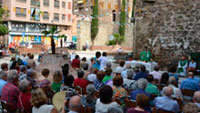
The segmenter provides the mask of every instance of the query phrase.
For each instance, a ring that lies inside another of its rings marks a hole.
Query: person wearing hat
[[[82,97],[81,102],[81,103],[83,106],[92,108],[93,113],[95,110],[96,98],[95,100],[94,93],[96,92],[95,88],[93,84],[89,84],[91,85],[88,85],[86,89],[87,95]]]

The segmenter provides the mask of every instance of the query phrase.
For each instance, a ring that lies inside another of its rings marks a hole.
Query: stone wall
[[[148,46],[151,51],[152,51],[154,60],[158,61],[162,65],[167,65],[171,63],[172,59],[178,59],[180,54],[187,54],[190,52],[195,52],[200,51],[200,45],[199,47],[200,41],[200,1],[198,0],[155,0],[155,3],[146,3],[141,0],[137,0],[135,7],[136,10],[135,15],[136,19],[135,38],[136,44],[133,46],[137,48],[136,49],[135,53],[140,53],[144,46]]]
[[[95,38],[94,42],[94,46],[106,46],[108,44],[110,36],[113,34],[118,32],[118,25],[117,25],[112,22],[103,21],[99,21],[99,31],[96,38]],[[91,37],[90,26],[91,26],[90,21],[79,21],[78,24],[77,40],[77,48],[78,50],[82,50],[82,47],[86,45],[86,43],[89,43],[90,47],[92,45],[90,35]],[[133,39],[133,26],[130,24],[126,26],[126,32],[125,41],[121,44],[125,47],[132,47]]]

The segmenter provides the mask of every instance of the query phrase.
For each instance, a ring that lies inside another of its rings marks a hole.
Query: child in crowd
[[[40,86],[41,87],[50,86],[51,82],[47,79],[49,75],[50,72],[49,69],[45,68],[42,70],[42,76],[41,76],[38,78],[38,82]]]
[[[55,92],[59,92],[60,90],[60,88],[62,84],[61,80],[62,82],[62,75],[61,71],[55,71],[53,77],[53,83],[51,85],[52,90]]]

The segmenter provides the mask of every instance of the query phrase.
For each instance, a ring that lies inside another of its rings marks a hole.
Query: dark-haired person
[[[140,55],[140,60],[145,62],[149,62],[151,59],[151,53],[146,46],[144,49],[145,50],[141,52]]]
[[[101,62],[99,59],[101,56],[101,54],[98,50],[95,55],[94,62],[96,63],[93,64],[93,68],[97,68],[99,71]]]
[[[79,68],[80,68],[80,59],[78,54],[77,56],[76,54],[75,59],[74,58],[71,64],[72,67],[76,69]]]
[[[176,79],[177,84],[179,79],[178,77],[178,74],[176,73],[177,69],[177,67],[175,66],[171,66],[169,69],[169,74],[168,72],[170,78],[171,77],[175,77]]]
[[[2,71],[3,71],[7,72],[8,70],[8,64],[6,63],[2,63],[1,66]]]
[[[156,95],[160,95],[160,94],[159,90],[157,86],[153,84],[154,80],[153,75],[151,75],[151,74],[147,76],[148,85],[147,86],[145,90],[147,93]]]
[[[87,80],[83,79],[84,75],[84,71],[80,70],[77,72],[78,78],[77,77],[74,81],[74,85],[75,87],[78,86],[84,89],[86,89],[86,87],[88,84]]]
[[[102,81],[105,75],[105,72],[104,71],[101,71],[97,72],[97,79],[94,83],[95,89],[99,91],[104,85],[105,85]]]
[[[100,91],[99,96],[100,96],[99,100],[98,98],[96,104],[96,108],[95,112],[96,111],[95,113],[107,113],[109,107],[115,106],[119,106],[117,107],[121,108],[120,105],[119,105],[115,102],[113,100],[113,91],[111,87],[109,86],[104,86]]]
[[[80,68],[83,68],[83,64],[87,63],[87,61],[86,57],[83,57],[80,62]]]
[[[102,56],[99,60],[101,61],[100,68],[100,70],[105,70],[106,65],[108,61],[107,54],[106,52],[103,52]]]
[[[168,73],[163,73],[160,81],[160,85],[165,86],[169,85],[168,84],[169,77]]]
[[[149,106],[150,99],[149,98],[149,97],[144,94],[138,94],[136,98],[136,101],[137,107],[128,109],[127,113],[150,113],[146,111],[145,112],[145,108]]]
[[[141,78],[146,78],[147,77],[146,68],[143,64],[140,68],[140,72],[136,73],[135,78],[134,76],[134,80],[136,80],[136,81],[140,79]]]
[[[154,71],[149,74],[153,75],[154,79],[158,79],[156,80],[160,81],[162,75],[159,71],[159,66],[155,66],[154,69]]]

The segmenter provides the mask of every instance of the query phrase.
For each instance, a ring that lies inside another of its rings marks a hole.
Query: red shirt
[[[31,113],[32,109],[31,102],[31,93],[29,92],[30,93],[26,93],[20,92],[20,94],[18,100],[18,107],[22,110],[23,109],[25,113]],[[21,102],[20,104],[20,100],[21,98]]]
[[[81,88],[86,89],[87,84],[88,84],[86,80],[78,78],[74,80],[74,86],[77,87],[75,86],[80,86]]]
[[[80,60],[76,59],[73,59],[72,63],[71,64],[73,68],[80,68]]]
[[[14,84],[7,82],[7,84],[3,87],[2,92],[1,100],[8,102],[6,103],[11,103],[13,105],[13,109],[17,109],[17,102],[20,91],[17,87],[17,86],[14,85]]]

